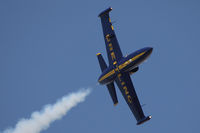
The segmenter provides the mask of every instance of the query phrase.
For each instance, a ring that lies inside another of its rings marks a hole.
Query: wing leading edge
[[[101,19],[102,26],[103,30],[104,38],[106,46],[106,48],[108,56],[109,63],[110,65],[114,62],[117,61],[122,58],[122,53],[118,43],[118,41],[115,34],[113,26],[111,22],[111,20],[109,16],[109,12],[113,9],[112,8],[108,8],[108,9],[99,14],[99,16]]]
[[[121,73],[123,74],[119,73],[116,79],[117,80],[115,80],[118,86],[119,87],[122,94],[126,101],[129,106],[129,107],[134,115],[137,121],[137,125],[139,125],[146,121],[151,119],[151,116],[146,117],[144,114],[139,101],[133,85],[133,84],[129,75],[129,73]]]

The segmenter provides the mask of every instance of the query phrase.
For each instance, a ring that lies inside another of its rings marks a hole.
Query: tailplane
[[[115,88],[114,83],[113,81],[112,83],[108,84],[107,87],[109,91],[109,93],[115,106],[118,104],[118,101]]]
[[[114,104],[115,105],[117,105],[118,101],[116,94],[116,92],[115,87],[113,82],[109,84],[107,84],[107,86],[108,90]],[[99,62],[102,72],[107,68],[107,66],[100,52],[99,54],[98,52],[97,57]]]
[[[103,72],[107,67],[107,66],[100,52],[99,54],[98,52],[97,56],[100,66],[100,67],[102,71]]]

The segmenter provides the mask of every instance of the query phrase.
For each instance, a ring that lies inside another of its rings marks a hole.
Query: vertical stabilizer
[[[98,52],[97,56],[100,66],[100,67],[102,71],[103,72],[107,67],[107,66],[100,52],[99,54]]]
[[[112,83],[108,84],[107,87],[109,91],[109,93],[115,106],[118,104],[118,101],[115,88],[114,83],[113,81]]]
[[[116,94],[116,92],[115,87],[113,82],[109,84],[107,84],[107,86],[108,90],[114,104],[115,105],[117,105],[118,101]],[[98,52],[97,57],[99,62],[102,72],[107,68],[107,66],[100,52],[99,54]]]

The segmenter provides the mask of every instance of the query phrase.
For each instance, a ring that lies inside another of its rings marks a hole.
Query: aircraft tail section
[[[97,56],[100,66],[100,67],[102,71],[103,72],[107,67],[107,66],[100,52],[99,54],[98,52]]]
[[[113,81],[112,83],[108,84],[107,87],[110,95],[115,106],[116,104],[117,106],[118,101],[115,88],[114,83]]]
[[[118,99],[117,99],[115,87],[113,82],[109,84],[107,84],[107,86],[108,90],[114,104],[115,106],[118,102]],[[107,66],[104,59],[103,58],[100,52],[99,54],[98,52],[97,57],[100,65],[100,69],[101,67],[102,73],[107,67]]]

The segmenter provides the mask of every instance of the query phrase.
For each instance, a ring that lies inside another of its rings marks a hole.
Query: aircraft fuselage
[[[121,60],[113,62],[113,64],[108,67],[102,74],[99,78],[98,81],[99,83],[103,85],[104,84],[108,84],[114,81],[118,74],[121,73],[126,72],[130,72],[134,69],[138,67],[138,65],[145,61],[150,55],[152,52],[153,48],[149,47],[146,47],[139,50],[138,50],[127,56],[122,58]]]

